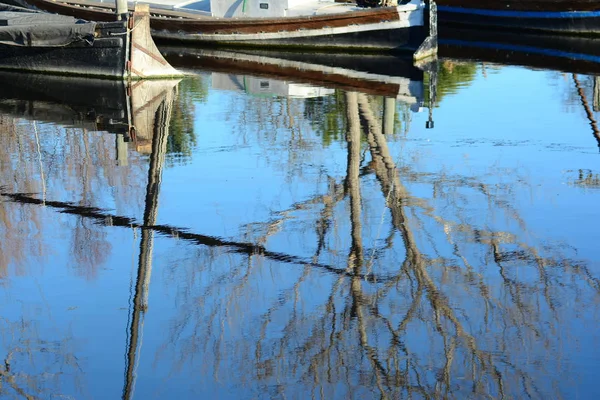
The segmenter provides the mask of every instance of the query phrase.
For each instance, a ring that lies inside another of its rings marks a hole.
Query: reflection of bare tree
[[[487,176],[419,173],[409,162],[393,158],[388,121],[380,122],[380,115],[394,115],[380,108],[386,104],[359,93],[344,93],[347,160],[343,178],[321,174],[324,190],[272,215],[273,219],[244,226],[245,241],[215,237],[155,223],[165,140],[154,137],[143,222],[80,204],[41,199],[26,193],[6,195],[15,202],[44,205],[98,224],[140,229],[142,233],[135,294],[131,311],[124,397],[132,395],[143,317],[148,311],[148,284],[151,270],[153,233],[168,235],[190,244],[168,271],[178,289],[177,314],[168,327],[169,337],[156,354],[155,363],[172,362],[172,370],[179,373],[190,363],[195,369],[195,379],[238,384],[266,397],[293,397],[299,393],[314,398],[479,398],[556,397],[562,393],[558,376],[547,373],[549,357],[569,365],[560,345],[565,338],[560,325],[595,304],[600,286],[597,276],[563,244],[536,240],[529,233],[527,224],[512,201],[517,183],[490,183]],[[270,240],[279,235],[302,245],[303,256],[269,250]],[[301,168],[302,160],[292,156],[284,158],[291,172]],[[489,222],[492,218],[507,221],[502,229]],[[476,198],[484,210],[473,211],[472,199]],[[272,126],[265,122],[261,135]]]
[[[0,228],[4,239],[0,244],[0,255],[3,269],[10,265],[23,268],[36,259],[52,253],[55,237],[53,230],[58,225],[65,232],[73,232],[69,238],[76,273],[92,279],[111,251],[105,226],[113,225],[113,220],[92,205],[109,204],[119,211],[138,210],[141,176],[147,161],[135,152],[127,156],[128,168],[121,168],[124,162],[115,162],[119,149],[114,149],[115,135],[78,128],[68,128],[11,118],[2,118],[0,125],[0,142],[5,148],[0,154],[0,168],[3,172],[1,185]],[[10,322],[0,319],[0,332],[4,339],[1,348],[6,356],[0,363],[0,393],[4,396],[33,399],[71,398],[61,394],[60,384],[77,386],[80,372],[77,360],[68,347],[70,338],[54,338],[50,332],[38,332],[36,320],[23,317],[19,322]],[[149,132],[152,149],[145,202],[146,206],[141,231],[139,266],[139,279],[132,309],[126,377],[127,394],[132,388],[139,331],[143,323],[143,313],[147,305],[148,287],[150,277],[154,231],[145,227],[155,225],[158,190],[165,158],[171,106],[177,81],[138,81],[132,90],[133,120],[140,136]],[[61,204],[73,218],[58,218],[48,215],[45,207],[30,207],[34,204],[51,208]],[[13,202],[6,201],[20,191],[33,201]],[[23,234],[25,224],[35,223],[34,238]],[[90,218],[95,212],[102,215],[99,219]],[[66,376],[76,378],[72,382]],[[118,217],[114,222],[118,226]]]
[[[114,161],[114,136],[72,128],[64,128],[11,118],[7,129],[3,129],[0,138],[3,150],[0,154],[3,192],[15,192],[38,193],[40,197],[59,198],[85,206],[101,203],[114,196],[117,208],[127,210],[136,202],[131,188],[137,185],[136,164],[141,166],[140,159],[133,157],[130,171],[119,167]],[[28,265],[25,261],[29,256],[42,257],[52,253],[49,241],[54,235],[47,233],[46,216],[41,208],[13,207],[0,203],[0,214],[3,239],[0,245],[0,255],[3,267],[11,264],[20,269]],[[88,278],[93,278],[97,270],[102,264],[109,245],[102,229],[86,220],[80,219],[59,222],[72,228],[71,244],[73,257],[72,264],[75,271]],[[30,223],[35,225],[36,241],[21,233]]]
[[[277,397],[303,390],[310,392],[313,398],[336,397],[359,398],[513,398],[525,395],[536,398],[560,393],[560,377],[546,374],[547,357],[564,358],[557,346],[563,339],[559,326],[574,307],[582,311],[598,295],[598,280],[584,263],[566,255],[572,251],[564,245],[545,242],[541,245],[528,235],[528,227],[510,201],[514,186],[487,184],[485,176],[426,175],[415,172],[408,163],[398,166],[391,153],[378,116],[383,114],[365,94],[346,93],[348,165],[343,184],[330,177],[329,192],[293,205],[290,209],[278,212],[273,220],[246,227],[259,233],[260,243],[298,224],[289,224],[297,214],[311,217],[314,230],[311,236],[302,229],[297,240],[316,240],[311,263],[281,272],[281,266],[268,257],[242,257],[198,248],[192,267],[171,272],[188,283],[179,299],[180,317],[171,325],[171,338],[158,355],[163,359],[173,355],[177,368],[199,356],[204,370],[211,371],[216,380],[226,368],[229,374],[258,381],[258,386]],[[490,217],[511,220],[507,230],[491,229],[486,220],[473,220],[469,200],[473,196],[488,207]],[[374,195],[363,196],[363,184],[371,191],[377,184],[389,218],[375,218]],[[271,274],[281,289],[270,299],[257,294],[256,285]],[[325,260],[333,260],[332,266],[346,263],[346,274],[326,274],[314,267]],[[410,186],[428,186],[434,192],[434,199],[413,196]],[[381,241],[373,233],[375,224],[385,224]],[[575,294],[575,304],[563,305],[558,300]],[[346,244],[349,249],[343,262],[339,249]],[[341,233],[349,235],[348,241],[341,240]]]
[[[589,104],[585,95],[584,90],[579,81],[578,77],[573,73],[572,77],[579,96],[581,100],[581,103],[584,109],[594,136],[597,141],[600,147],[600,132],[597,125],[597,122],[593,113],[592,108]]]
[[[283,152],[289,159],[283,159],[279,156],[275,157],[269,154],[264,154],[265,160],[270,163],[281,163],[282,170],[287,170],[289,181],[305,174],[300,161],[305,157],[312,157],[318,149],[303,137],[303,133],[308,127],[308,121],[297,117],[305,107],[303,99],[279,96],[271,96],[267,97],[254,95],[246,95],[231,98],[229,103],[223,107],[230,110],[226,115],[226,119],[231,122],[231,126],[235,127],[236,137],[240,138],[240,145],[246,145],[251,136],[260,144],[271,145],[275,144],[284,132],[289,139],[289,147],[293,147],[297,151],[287,151]],[[293,170],[288,169],[293,166]]]
[[[585,170],[579,169],[576,174],[577,176],[572,178],[573,182],[573,185],[585,188],[593,188],[595,189],[600,188],[600,174],[592,172],[591,170]]]
[[[60,340],[51,340],[41,335],[35,321],[22,318],[16,321],[12,321],[2,318],[0,322],[0,335],[5,353],[0,363],[0,397],[8,399],[25,399],[29,400],[53,398],[71,398],[63,394],[61,375],[66,374],[73,375],[74,381],[78,390],[81,391],[79,384],[81,370],[77,358],[72,352],[71,338],[68,337]]]
[[[132,151],[125,164],[123,158],[126,154],[122,133],[117,134],[116,142],[122,144],[115,150],[115,135],[97,130],[101,128],[114,129],[120,132],[132,123],[141,143],[146,144],[151,137],[154,113],[168,91],[177,85],[178,81],[142,81],[131,85],[127,91],[124,85],[107,83],[98,84],[107,97],[91,103],[85,113],[78,113],[79,108],[70,109],[68,104],[60,105],[59,111],[71,110],[74,115],[57,113],[55,104],[36,101],[13,100],[16,117],[4,117],[0,134],[0,168],[2,172],[2,192],[39,194],[40,198],[59,199],[82,208],[103,205],[116,209],[118,213],[130,214],[141,209],[146,157]],[[4,240],[0,244],[1,266],[14,265],[22,269],[28,256],[47,256],[52,252],[51,238],[55,235],[46,233],[43,209],[32,207],[7,208],[0,202],[0,215]],[[53,221],[68,228],[72,258],[70,262],[77,274],[92,280],[104,263],[111,250],[106,231],[88,218]],[[71,116],[75,123],[75,127],[63,127],[25,118],[47,117],[51,122],[54,118],[66,124]],[[30,223],[35,224],[36,240],[31,240],[20,232]],[[74,93],[74,104],[79,105],[81,92],[76,90],[78,86],[86,87],[86,81],[77,81],[70,90]],[[18,118],[20,109],[28,109],[31,115],[24,113],[22,119]],[[13,104],[2,97],[3,103]],[[87,119],[79,121],[84,114]]]

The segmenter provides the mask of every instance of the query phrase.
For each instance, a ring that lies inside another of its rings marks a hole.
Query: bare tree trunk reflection
[[[385,368],[379,360],[376,349],[370,346],[366,326],[368,322],[368,312],[365,316],[365,308],[369,306],[368,301],[363,294],[361,280],[364,257],[362,240],[361,205],[361,197],[359,176],[360,172],[360,160],[361,138],[358,103],[358,94],[354,92],[346,92],[348,127],[347,137],[348,156],[346,184],[350,199],[351,235],[351,247],[348,259],[348,268],[352,271],[351,283],[352,305],[351,315],[355,317],[358,326],[360,346],[364,349],[375,375],[376,383],[382,399],[388,399],[384,385],[387,380]]]

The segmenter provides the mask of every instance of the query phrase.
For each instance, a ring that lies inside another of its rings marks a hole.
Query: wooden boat
[[[196,1],[175,0],[155,0],[150,2],[152,36],[157,40],[167,40],[205,46],[245,46],[265,48],[277,47],[296,48],[309,48],[314,51],[347,50],[365,52],[393,52],[410,51],[419,59],[435,54],[437,43],[434,38],[430,38],[430,26],[423,0],[401,0],[401,4],[392,7],[362,8],[352,4],[326,0],[203,0]],[[96,21],[108,21],[114,13],[114,3],[97,0],[18,0],[41,10]],[[434,14],[430,19],[436,20]]]
[[[493,27],[506,29],[575,34],[580,35],[600,35],[600,1],[594,0],[438,0],[438,11],[440,24],[456,24],[488,28]]]
[[[138,79],[147,77],[176,76],[181,74],[167,63],[157,50],[149,31],[149,13],[141,8],[132,14],[131,19],[118,21],[114,14],[111,22],[88,22],[71,17],[51,14],[0,4],[0,69],[57,74],[78,75],[94,77],[122,79]]]

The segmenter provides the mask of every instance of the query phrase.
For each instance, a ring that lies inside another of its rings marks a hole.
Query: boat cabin
[[[270,18],[287,16],[287,10],[294,8],[308,1],[304,0],[202,0],[205,2],[210,2],[210,10],[213,16],[218,17],[266,17]]]

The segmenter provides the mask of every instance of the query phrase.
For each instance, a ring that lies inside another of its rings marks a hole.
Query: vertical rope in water
[[[46,196],[46,190],[45,177],[44,173],[42,160],[41,149],[38,132],[37,125],[36,121],[34,121],[33,124],[36,141],[38,157],[38,159],[40,167],[40,175],[42,186],[42,201],[45,206]]]

